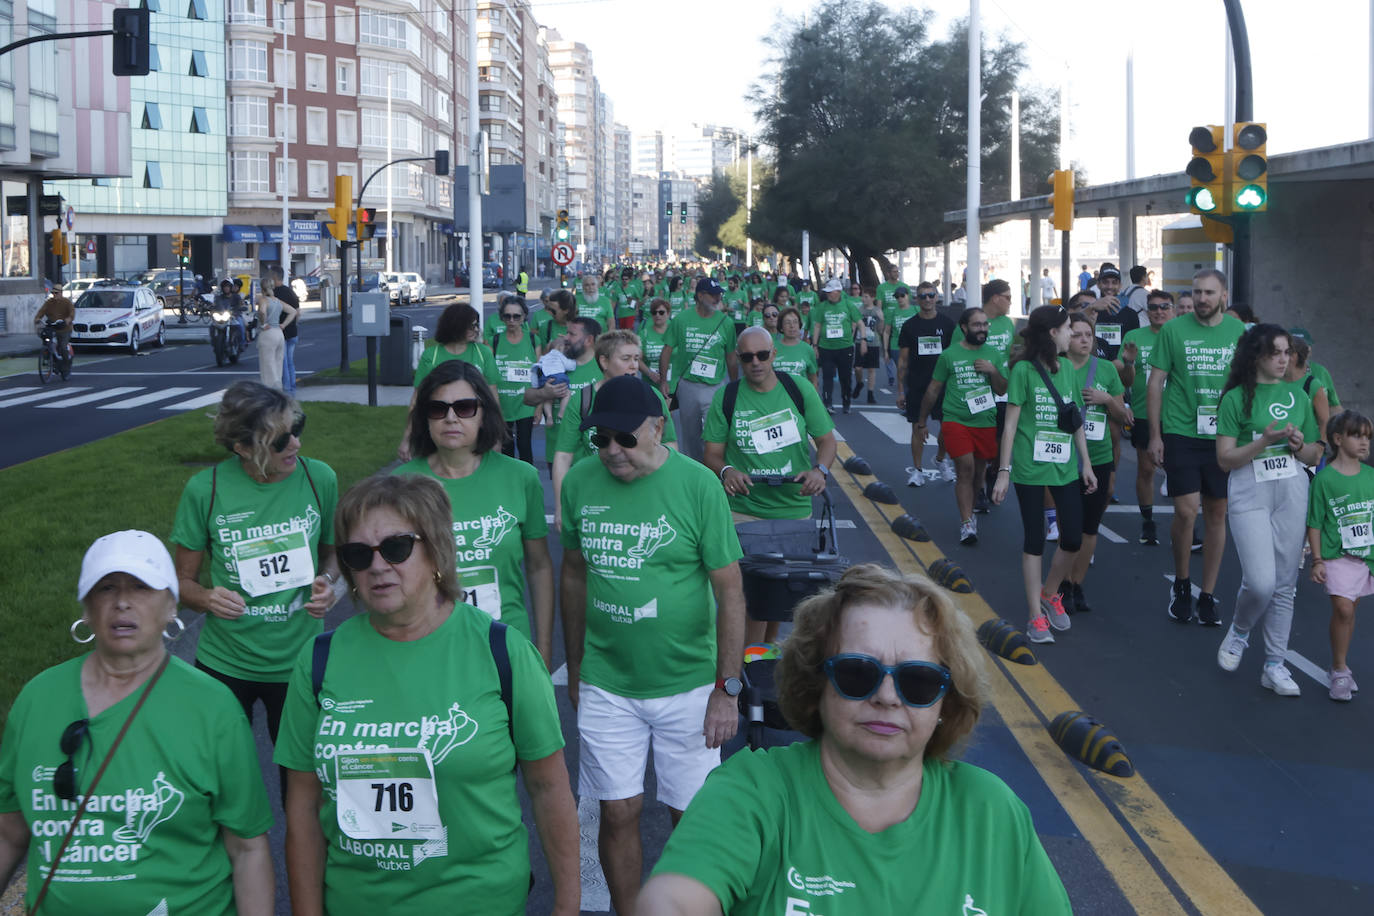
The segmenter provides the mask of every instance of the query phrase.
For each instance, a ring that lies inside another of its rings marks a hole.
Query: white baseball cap
[[[138,578],[153,589],[170,589],[174,597],[179,599],[178,582],[171,556],[162,541],[150,533],[138,530],[125,530],[103,536],[94,542],[83,557],[78,586],[78,599],[84,599],[100,580],[113,572],[123,572]]]
[[[843,282],[837,277],[835,277],[826,282],[821,291],[828,293],[838,291],[843,291]]]

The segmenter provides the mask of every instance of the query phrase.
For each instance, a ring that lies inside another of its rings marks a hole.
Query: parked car
[[[423,277],[417,273],[413,272],[408,272],[401,275],[409,285],[409,297],[411,302],[422,302],[427,300],[427,284]]]
[[[147,288],[151,289],[160,308],[175,308],[183,298],[201,297],[201,294],[193,273],[174,269],[156,269],[143,272],[134,281]]]
[[[306,294],[300,298],[304,301],[312,300],[317,301],[321,299],[321,278],[318,276],[308,275],[303,278],[306,290]]]
[[[363,274],[361,287],[359,286],[357,274],[349,274],[348,283],[350,290],[364,292],[375,291],[379,289],[380,279],[380,274],[376,272],[368,272]]]
[[[405,306],[410,304],[410,287],[403,274],[396,272],[382,272],[380,276],[379,289],[388,293],[390,302],[397,305]]]
[[[502,281],[498,274],[497,270],[489,266],[483,267],[483,289],[497,289],[502,287]]]
[[[161,307],[152,289],[145,286],[112,286],[96,286],[84,292],[76,299],[71,344],[79,346],[127,347],[131,353],[137,353],[142,345],[149,342],[162,346],[165,342],[165,324]]]
[[[122,281],[106,278],[85,277],[67,282],[63,288],[63,295],[74,302],[84,292],[97,286],[126,286]]]

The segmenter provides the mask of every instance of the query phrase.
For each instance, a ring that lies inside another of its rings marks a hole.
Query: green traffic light
[[[1246,210],[1254,210],[1264,205],[1267,199],[1263,190],[1257,185],[1247,185],[1236,194],[1236,205],[1240,208]]]
[[[566,241],[569,236],[569,230],[565,227],[559,227],[556,231],[556,236],[559,241]]]
[[[1197,211],[1209,213],[1217,210],[1217,203],[1211,189],[1204,187],[1199,187],[1189,191],[1185,198],[1188,205]]]

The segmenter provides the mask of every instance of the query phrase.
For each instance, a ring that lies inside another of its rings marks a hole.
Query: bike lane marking
[[[1027,666],[1008,664],[988,653],[997,676],[990,678],[993,703],[1005,724],[1052,793],[1139,914],[1196,912],[1259,915],[1262,913],[1139,774],[1123,780],[1077,764],[1052,740],[1047,725],[1056,714],[1081,708],[1042,664]],[[891,531],[890,520],[905,511],[898,505],[892,513],[863,496],[863,487],[855,476],[838,466],[834,478],[900,571],[927,575],[930,564],[946,557],[934,542],[908,542]],[[953,595],[956,603],[976,626],[999,617],[976,590],[968,595]],[[837,449],[840,462],[854,455],[852,449],[843,444]]]

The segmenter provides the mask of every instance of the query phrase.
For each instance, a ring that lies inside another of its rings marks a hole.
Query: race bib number
[[[841,339],[844,335],[844,328],[836,326],[832,327],[828,325],[825,330],[825,337],[828,339]]]
[[[309,585],[315,577],[314,563],[305,532],[297,530],[233,544],[233,556],[242,590],[251,597],[261,597]]]
[[[337,823],[345,835],[358,840],[431,839],[444,837],[444,829],[439,816],[436,786],[429,751],[423,748],[405,748],[352,753],[339,753],[336,757]]]
[[[1359,550],[1374,547],[1374,513],[1366,512],[1350,514],[1343,519],[1339,527],[1341,542],[1343,550]]]
[[[1098,324],[1096,328],[1096,333],[1100,337],[1107,343],[1114,346],[1119,346],[1122,341],[1122,332],[1121,325],[1117,324]]]
[[[1071,434],[1041,430],[1036,432],[1033,444],[1033,458],[1035,462],[1059,464],[1067,463],[1072,455]]]
[[[1199,436],[1215,437],[1217,433],[1217,424],[1218,416],[1216,407],[1198,407],[1196,415],[1196,431]]]
[[[1098,408],[1089,408],[1084,414],[1084,430],[1086,439],[1090,441],[1103,441],[1107,430],[1106,411]]]
[[[698,356],[692,362],[688,370],[689,374],[705,378],[714,378],[718,364],[718,360],[711,358]]]
[[[1285,443],[1278,443],[1262,450],[1258,456],[1251,461],[1256,479],[1260,481],[1274,481],[1296,476],[1298,472],[1298,462]]]
[[[972,389],[965,398],[970,414],[976,414],[994,409],[996,402],[990,385]]]
[[[939,337],[918,337],[917,356],[937,356],[941,354],[942,350],[942,339]]]
[[[508,382],[528,385],[533,382],[532,373],[532,369],[528,367],[506,366],[502,371],[502,376],[504,380]]]
[[[459,569],[459,578],[462,602],[478,608],[497,621],[501,618],[501,598],[499,580],[496,568],[491,566],[483,566]]]
[[[761,455],[775,452],[800,442],[801,438],[795,415],[791,410],[785,408],[774,413],[749,422],[747,430],[756,452]]]

